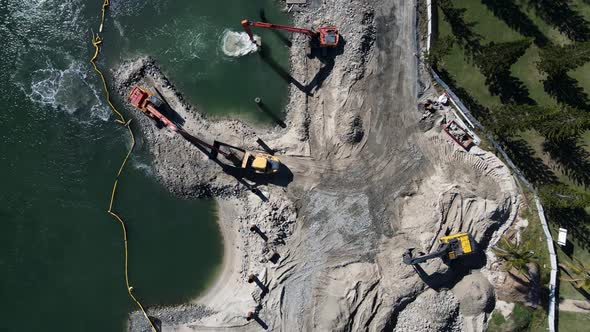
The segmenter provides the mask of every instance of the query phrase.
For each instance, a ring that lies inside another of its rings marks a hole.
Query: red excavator
[[[256,22],[245,19],[241,23],[244,29],[249,36],[251,41],[255,44],[255,41],[250,26],[278,30],[284,30],[286,31],[305,34],[311,37],[313,41],[318,41],[320,47],[324,48],[327,47],[337,47],[339,40],[339,35],[337,27],[320,27],[317,32],[312,30],[281,25],[262,22]]]
[[[177,126],[157,110],[162,104],[162,101],[150,93],[146,90],[136,85],[133,89],[130,95],[130,101],[132,105],[143,112],[144,114],[167,127],[172,131],[177,132],[178,130]]]

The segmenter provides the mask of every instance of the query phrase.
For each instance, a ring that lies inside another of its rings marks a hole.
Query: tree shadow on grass
[[[455,8],[451,0],[438,0],[437,3],[444,15],[446,20],[450,25],[453,33],[470,57],[479,52],[481,45],[482,36],[475,32],[474,28],[478,22],[466,22],[464,17],[466,10],[465,8]]]
[[[536,103],[529,95],[529,91],[525,84],[519,79],[513,76],[508,71],[485,79],[486,86],[487,85],[491,95],[498,96],[503,104],[520,104],[535,105]]]
[[[436,69],[441,79],[446,83],[461,100],[463,103],[476,118],[480,121],[485,124],[490,118],[491,113],[488,108],[479,103],[475,98],[470,95],[470,93],[459,85],[448,71],[444,69]]]
[[[536,186],[556,182],[557,178],[553,172],[543,161],[543,160],[535,156],[535,152],[529,144],[524,140],[520,138],[503,137],[498,140],[518,168],[522,171],[525,178]]]
[[[573,181],[577,184],[588,188],[590,185],[590,154],[575,138],[555,142],[551,141],[544,142],[543,149],[549,154],[551,158],[558,166],[561,171]]]
[[[540,47],[543,47],[549,43],[548,39],[527,15],[521,11],[520,7],[512,0],[482,0],[482,2],[494,15],[502,20],[512,29],[518,32],[524,36],[533,38],[536,45]]]
[[[579,86],[578,81],[572,78],[565,73],[557,76],[549,77],[543,81],[544,90],[559,103],[565,104],[578,109],[590,110],[590,101],[587,94],[581,86]]]
[[[528,0],[528,5],[533,7],[540,17],[549,24],[557,28],[561,33],[565,35],[570,39],[578,42],[590,40],[590,23],[580,14],[571,8],[569,0]]]

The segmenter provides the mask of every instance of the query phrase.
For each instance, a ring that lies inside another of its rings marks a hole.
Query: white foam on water
[[[189,40],[187,44],[188,48],[188,53],[191,58],[196,58],[201,59],[201,57],[205,54],[203,54],[205,42],[204,39],[205,37],[203,33],[191,33],[188,38]]]
[[[95,87],[89,82],[86,73],[83,71],[81,62],[74,62],[67,68],[62,70],[51,67],[34,71],[31,77],[30,89],[23,89],[30,99],[32,101],[39,104],[46,105],[56,110],[64,111],[69,114],[83,114],[83,118],[95,118],[107,121],[110,115],[108,108],[104,104]]]
[[[115,19],[114,18],[113,23],[118,32],[120,36],[124,38],[125,36],[124,28],[123,27],[119,20]]]
[[[82,123],[90,123],[100,120],[107,121],[111,113],[103,101],[102,91],[86,59],[80,59],[78,55],[88,48],[88,34],[82,33],[89,25],[82,20],[85,3],[79,0],[8,0],[7,5],[8,20],[15,28],[17,37],[13,41],[9,58],[4,60],[12,62],[16,70],[10,74],[13,83],[19,87],[30,100],[49,109],[61,111],[75,116],[76,121]]]
[[[193,20],[187,20],[183,18],[178,18],[170,21],[162,26],[155,27],[143,36],[146,40],[148,45],[153,42],[159,47],[150,49],[149,52],[154,52],[164,59],[168,62],[175,63],[189,62],[196,59],[206,59],[210,53],[210,47],[208,41],[209,31],[212,30],[212,26],[205,17],[197,22]]]
[[[134,169],[135,169],[141,172],[145,175],[148,176],[152,176],[154,175],[153,168],[147,163],[143,161],[138,160],[137,156],[136,158],[132,158],[131,163]]]
[[[256,44],[252,42],[246,32],[238,32],[226,30],[223,35],[221,48],[224,54],[231,57],[240,57],[248,54],[253,53],[258,51],[258,45],[261,41],[260,37],[256,35],[254,37]]]
[[[122,16],[132,16],[137,13],[144,9],[144,8],[151,3],[157,3],[157,1],[141,0],[127,0],[125,1],[111,1],[110,4],[109,11],[112,16],[116,18]]]

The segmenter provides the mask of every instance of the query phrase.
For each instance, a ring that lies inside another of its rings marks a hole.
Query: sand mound
[[[485,312],[489,313],[493,310],[495,297],[493,287],[485,277],[485,276],[480,273],[474,273],[463,278],[452,290],[453,293],[460,303],[460,310],[463,315],[468,316],[473,316]]]
[[[360,116],[355,114],[347,114],[338,119],[339,123],[339,127],[341,132],[340,137],[343,142],[351,144],[360,143],[364,135],[364,131],[363,124],[362,120]]]

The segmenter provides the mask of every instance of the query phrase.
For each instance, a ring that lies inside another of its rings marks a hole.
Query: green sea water
[[[122,232],[119,224],[106,213],[112,181],[130,143],[126,131],[115,123],[103,99],[103,91],[88,62],[92,54],[91,31],[97,31],[102,0],[0,0],[0,226],[0,331],[124,331],[128,313],[136,309],[125,291]],[[231,58],[219,53],[220,38],[226,29],[240,31],[239,20],[244,17],[256,19],[263,7],[268,18],[284,23],[286,19],[271,0],[179,1],[111,0],[104,31],[105,45],[99,65],[107,71],[125,59],[142,55],[154,55],[174,83],[206,114],[239,116],[250,121],[267,121],[253,108],[252,98],[260,95],[273,109],[280,110],[286,98],[286,84],[258,57]],[[119,194],[115,208],[128,223],[131,283],[146,306],[181,303],[199,295],[211,281],[222,260],[222,242],[216,222],[214,201],[182,200],[171,196],[154,177],[146,145],[138,132],[140,142],[119,185]],[[288,51],[279,41],[260,33],[279,64],[286,65]]]

